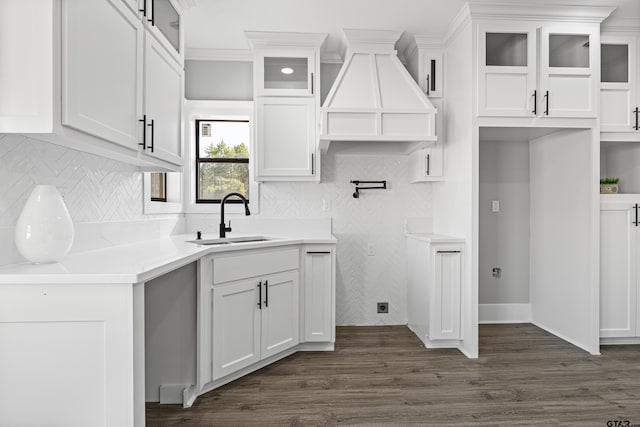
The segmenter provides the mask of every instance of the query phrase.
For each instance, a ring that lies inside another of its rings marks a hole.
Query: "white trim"
[[[150,172],[145,172],[143,175],[143,212],[145,215],[154,214],[159,214],[182,213],[184,209],[183,203],[182,192],[183,185],[182,180],[183,173],[173,172],[167,172],[167,187],[166,189],[167,201],[163,202],[151,201],[151,185]]]
[[[325,33],[286,32],[259,31],[246,31],[244,32],[249,44],[254,51],[257,48],[269,48],[286,47],[299,49],[300,48],[319,48],[324,42],[329,34]]]
[[[254,123],[253,112],[253,101],[185,101],[184,127],[186,144],[183,186],[184,213],[212,213],[216,214],[220,212],[220,204],[195,204],[195,175],[194,171],[195,155],[195,119],[248,119],[250,123],[250,142],[249,151],[250,155],[249,168],[250,190],[249,188],[250,200],[249,206],[252,214],[259,214],[259,183],[254,180],[255,148],[253,138],[254,133],[253,128]],[[232,204],[224,207],[227,214],[244,214],[244,207],[240,204]]]
[[[479,324],[494,324],[498,323],[502,324],[511,323],[531,323],[532,319],[531,310],[531,305],[528,303],[515,303],[511,304],[479,304]]]
[[[600,337],[600,345],[635,345],[640,344],[640,337]]]
[[[230,49],[208,48],[186,48],[185,60],[221,61],[236,61],[253,62],[253,55],[249,49]]]
[[[484,1],[468,3],[470,14],[473,19],[505,19],[509,20],[574,22],[587,23],[600,23],[610,15],[617,8],[613,6],[586,6],[555,4],[546,4],[542,5],[533,3],[529,4],[517,3],[509,3]]]
[[[553,329],[545,326],[538,322],[532,321],[532,324],[561,339],[587,352],[592,355],[600,355],[599,344],[597,350],[595,349],[592,350],[588,348],[588,345],[576,341],[570,338],[563,334],[559,333]]]

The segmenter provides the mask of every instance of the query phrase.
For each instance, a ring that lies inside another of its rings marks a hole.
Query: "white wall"
[[[516,304],[529,303],[529,237],[530,231],[529,222],[529,141],[480,141],[479,238],[479,304]],[[499,267],[503,270],[500,278],[492,277],[492,267]],[[492,200],[500,201],[500,212],[492,212]]]
[[[597,178],[594,173],[597,160],[593,155],[593,147],[599,143],[596,136],[592,142],[592,130],[561,130],[531,141],[530,149],[531,209],[531,306],[533,323],[576,345],[593,353],[599,353],[598,330],[598,293],[599,285],[598,274],[597,229],[598,211],[594,209],[593,199],[597,199]]]
[[[212,61],[186,60],[185,65],[185,98],[192,100],[253,100],[253,67],[252,62],[240,61]]]

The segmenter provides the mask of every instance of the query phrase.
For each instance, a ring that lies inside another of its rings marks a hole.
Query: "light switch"
[[[499,212],[500,210],[500,204],[499,200],[493,200],[492,203],[492,212]]]

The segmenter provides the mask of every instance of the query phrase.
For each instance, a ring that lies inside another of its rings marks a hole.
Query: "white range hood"
[[[436,139],[435,130],[435,115],[437,111],[397,57],[394,45],[401,35],[402,31],[344,29],[346,49],[345,61],[321,109],[320,150],[326,154],[331,144],[332,151],[363,154],[372,153],[385,153],[406,154],[433,143]]]

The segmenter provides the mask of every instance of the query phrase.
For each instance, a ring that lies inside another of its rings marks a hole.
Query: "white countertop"
[[[427,242],[432,243],[463,243],[466,241],[462,238],[453,236],[428,233],[405,233],[405,237]]]
[[[12,264],[0,267],[0,284],[124,284],[144,282],[195,261],[206,254],[213,253],[301,244],[334,244],[338,241],[332,236],[308,238],[272,237],[273,240],[205,246],[185,242],[194,239],[193,233],[186,235],[176,235],[129,244],[121,245],[67,255],[61,262],[50,264],[36,264],[26,263]]]

